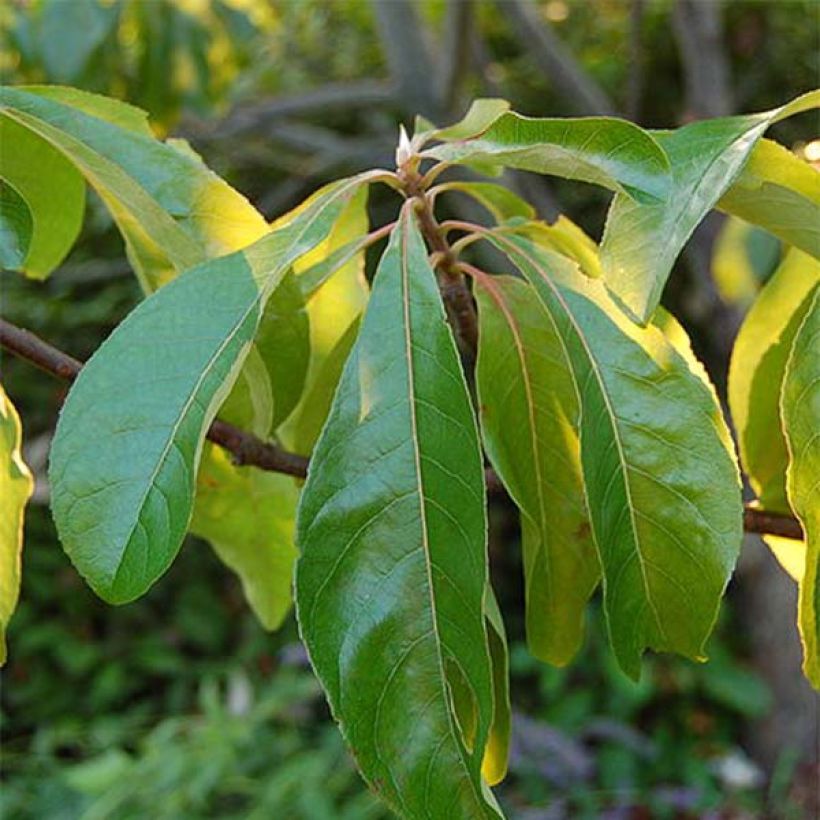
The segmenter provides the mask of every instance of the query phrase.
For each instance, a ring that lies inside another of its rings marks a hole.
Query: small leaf
[[[5,632],[18,600],[21,574],[21,559],[23,544],[23,522],[25,506],[33,491],[34,483],[30,472],[21,456],[22,432],[19,415],[0,384],[0,665],[5,663],[7,655],[5,637]]]
[[[484,596],[487,582],[486,525],[483,471],[475,422],[459,359],[421,237],[406,206],[376,273],[371,299],[352,353],[345,367],[329,418],[313,456],[298,515],[297,612],[302,636],[335,715],[367,781],[402,817],[497,817],[482,786],[480,770],[493,710],[492,678],[484,619]],[[475,704],[475,730],[469,737],[460,730],[451,703],[450,688],[471,687]]]
[[[61,413],[51,453],[52,509],[60,538],[73,563],[97,593],[110,602],[121,603],[137,598],[163,573],[177,553],[190,518],[201,447],[206,430],[236,378],[250,348],[265,303],[295,261],[327,236],[341,211],[363,182],[380,177],[375,171],[331,186],[293,221],[248,248],[189,270],[143,302],[111,335],[82,370]]]
[[[533,119],[509,112],[497,118],[480,136],[467,140],[439,145],[424,152],[423,156],[444,161],[468,164],[478,163],[515,168],[590,182],[625,194],[653,200],[666,197],[670,183],[669,162],[664,152],[650,134],[627,121],[605,117],[574,119]]]
[[[239,576],[246,598],[262,625],[270,631],[279,627],[290,608],[292,597],[291,589],[293,569],[297,553],[294,543],[294,529],[298,491],[293,480],[289,477],[249,467],[235,467],[224,450],[206,442],[202,465],[197,480],[196,500],[190,531],[210,543],[221,560]]]
[[[436,186],[436,190],[440,192],[449,191],[460,191],[469,195],[487,209],[498,224],[514,219],[519,218],[530,220],[535,218],[536,213],[534,207],[505,186],[488,182],[477,182],[451,181]]]
[[[482,98],[474,101],[465,115],[460,121],[450,126],[423,134],[424,140],[435,139],[445,141],[458,141],[467,139],[483,133],[504,114],[509,111],[510,105],[508,101],[497,98]]]
[[[820,90],[801,96],[787,105],[761,114],[713,119],[696,122],[672,132],[657,132],[654,136],[668,155],[672,170],[672,186],[661,201],[639,201],[619,193],[612,201],[601,247],[602,260],[608,287],[637,322],[645,325],[657,306],[675,260],[696,227],[727,191],[740,174],[757,142],[770,125],[780,119],[817,106],[820,101]]]
[[[767,510],[788,513],[790,509],[786,493],[786,472],[788,453],[780,419],[779,399],[787,362],[794,338],[820,284],[820,263],[798,250],[792,248],[754,303],[739,330],[733,349],[728,376],[728,401],[737,435],[742,464],[760,504]]]
[[[563,666],[573,658],[582,643],[584,609],[601,576],[585,506],[578,435],[579,400],[572,376],[565,363],[564,342],[549,315],[525,281],[505,276],[477,276],[475,291],[479,308],[479,346],[476,376],[483,436],[488,456],[521,513],[526,602],[527,643],[535,657]]]
[[[820,690],[820,584],[818,580],[818,565],[820,561],[820,288],[816,288],[812,301],[796,334],[786,368],[781,401],[783,424],[790,457],[787,475],[787,488],[789,501],[806,534],[805,566],[799,589],[798,618],[804,650],[804,672],[814,687]]]
[[[0,175],[17,193],[29,211],[30,234],[18,262],[8,267],[22,271],[31,278],[44,279],[63,259],[75,241],[83,221],[85,201],[85,187],[81,175],[54,147],[8,117],[0,116]]]
[[[718,208],[765,229],[787,243],[800,249],[816,258],[820,258],[820,171],[782,146],[762,138],[754,148],[747,163],[734,183],[716,204]]]
[[[580,430],[582,468],[590,519],[604,578],[604,604],[610,638],[620,666],[634,678],[638,678],[643,648],[677,652],[694,659],[703,659],[704,645],[715,622],[720,601],[736,560],[742,536],[742,511],[740,484],[730,438],[713,392],[655,326],[640,330],[628,320],[608,296],[602,282],[584,277],[570,261],[508,232],[495,231],[491,238],[527,278],[565,343],[563,365],[572,375],[581,403]]]

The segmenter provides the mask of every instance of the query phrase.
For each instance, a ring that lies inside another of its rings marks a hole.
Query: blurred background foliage
[[[272,219],[332,177],[391,161],[398,120],[410,124],[417,111],[443,123],[457,118],[473,96],[504,96],[522,113],[537,115],[623,114],[648,127],[672,127],[702,116],[766,109],[814,86],[820,73],[820,6],[813,0],[710,0],[508,0],[501,2],[313,0],[6,0],[0,4],[0,76],[8,83],[63,83],[124,99],[149,111],[157,134],[182,136]],[[50,435],[65,387],[4,356],[2,378],[24,417],[28,460],[41,479],[27,519],[22,601],[9,630],[10,660],[2,675],[3,818],[378,818],[387,816],[359,781],[305,662],[292,618],[278,634],[266,635],[246,608],[238,582],[221,567],[207,546],[191,538],[174,567],[143,600],[114,610],[92,597],[61,552],[45,506],[48,491],[42,478]],[[568,670],[535,663],[524,646],[518,526],[510,505],[495,500],[491,507],[491,565],[511,640],[514,738],[509,777],[498,792],[512,819],[589,817],[811,817],[817,810],[817,701],[802,680],[793,618],[795,590],[756,540],[750,537],[704,666],[665,656],[648,658],[640,685],[632,685],[614,666],[597,607],[590,612],[588,645]],[[43,284],[0,273],[2,315],[85,359],[140,298],[109,216],[92,194],[81,239],[62,268]],[[714,215],[696,232],[665,295],[722,390],[732,340],[744,311],[781,256],[779,242],[758,229]],[[600,237],[607,196],[590,187],[515,173],[505,179],[551,221],[561,210]],[[820,160],[817,120],[802,116],[779,125],[772,135],[809,159]],[[378,193],[369,204],[373,224],[382,224],[395,202]],[[455,197],[442,205],[460,214],[469,206]]]

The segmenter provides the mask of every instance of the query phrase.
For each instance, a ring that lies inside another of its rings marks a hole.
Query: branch
[[[279,472],[298,477],[306,477],[308,458],[288,452],[272,444],[264,442],[251,434],[219,420],[215,420],[208,431],[207,438],[232,453],[234,462],[239,465],[252,465],[264,470]],[[45,342],[31,332],[0,319],[0,346],[49,373],[70,381],[77,378],[83,363]]]
[[[220,420],[214,420],[206,437],[231,453],[235,464],[254,466],[263,470],[282,473],[301,478],[306,477],[309,460],[305,457],[282,449]],[[48,373],[70,381],[76,378],[82,367],[81,362],[47,343],[32,333],[0,319],[0,347],[4,348]],[[799,522],[796,518],[747,506],[744,512],[744,528],[746,532],[775,535],[799,540],[804,536]],[[498,476],[490,467],[484,471],[488,493],[499,494],[505,491]]]

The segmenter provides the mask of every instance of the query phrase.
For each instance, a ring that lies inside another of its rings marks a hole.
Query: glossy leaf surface
[[[493,711],[492,677],[484,618],[484,597],[487,580],[484,480],[476,426],[460,364],[422,239],[406,207],[376,273],[371,300],[312,460],[298,515],[297,612],[302,635],[315,668],[365,779],[405,818],[497,816],[482,785],[480,769]],[[457,722],[449,694],[451,688],[473,690],[475,730],[468,733]]]
[[[728,383],[728,402],[737,433],[742,465],[763,508],[786,513],[790,511],[786,490],[786,472],[788,454],[780,417],[780,395],[787,361],[795,336],[820,284],[820,262],[793,248],[787,255],[773,276],[765,286],[745,318],[736,339],[730,365]]]
[[[250,467],[237,467],[232,464],[228,453],[206,441],[206,454],[197,478],[196,500],[190,531],[209,541],[221,560],[239,576],[245,595],[258,619],[266,629],[272,630],[279,626],[290,608],[293,567],[295,562],[294,528],[298,491],[292,478]]]
[[[112,602],[127,602],[144,592],[168,566],[178,550],[190,518],[197,470],[204,433],[238,374],[250,348],[265,303],[293,262],[325,238],[344,207],[367,176],[335,183],[294,221],[245,250],[204,264],[175,279],[141,304],[111,335],[81,371],[63,408],[52,448],[51,461],[52,508],[59,535],[73,563],[99,595]]]
[[[788,497],[793,510],[800,520],[806,535],[805,567],[799,590],[799,623],[804,649],[804,672],[815,688],[820,689],[820,584],[818,580],[818,565],[820,561],[820,289],[816,289],[812,302],[796,335],[787,365],[782,394],[782,408],[783,420],[790,456],[787,478]]]
[[[18,413],[0,385],[0,664],[6,663],[6,650],[5,631],[16,606],[20,588],[24,509],[33,491],[34,483],[30,472],[21,455],[22,431]]]
[[[634,678],[639,675],[641,654],[645,648],[675,652],[700,660],[738,552],[742,534],[740,486],[731,443],[714,394],[657,327],[636,328],[608,297],[602,282],[584,277],[569,260],[538,247],[520,237],[497,233],[493,241],[509,256],[530,283],[565,343],[564,365],[571,373],[581,401],[580,433],[582,468],[593,535],[603,570],[605,610],[611,642],[621,667]]]
[[[480,321],[476,379],[485,448],[493,466],[521,512],[522,543],[525,579],[527,640],[533,655],[559,666],[570,662],[583,640],[583,612],[601,574],[585,508],[578,433],[579,399],[570,370],[566,366],[564,343],[552,319],[525,281],[505,276],[475,278]]]
[[[479,163],[520,169],[594,183],[625,194],[651,200],[666,197],[670,183],[668,159],[654,138],[637,126],[623,120],[606,117],[574,119],[535,119],[508,112],[499,117],[480,135],[472,139],[443,144],[424,151],[423,155],[439,160],[468,164]]]
[[[601,248],[602,260],[608,287],[638,322],[645,324],[657,306],[673,264],[694,229],[723,196],[738,177],[756,144],[768,127],[777,120],[817,106],[820,99],[820,91],[803,95],[787,105],[766,113],[699,121],[672,132],[656,132],[655,137],[667,154],[672,167],[672,185],[666,196],[659,201],[639,201],[618,193],[611,204]]]

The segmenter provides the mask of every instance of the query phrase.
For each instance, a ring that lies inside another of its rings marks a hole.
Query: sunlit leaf
[[[728,401],[737,435],[742,465],[761,504],[765,509],[786,513],[790,511],[786,490],[787,447],[781,425],[779,399],[787,361],[795,335],[820,284],[820,262],[793,248],[763,289],[744,320],[736,339],[730,363],[728,381]]]
[[[509,111],[510,103],[506,100],[495,98],[482,98],[474,101],[465,115],[461,120],[450,126],[438,129],[429,127],[419,130],[418,125],[414,137],[414,142],[420,142],[434,139],[446,141],[456,141],[468,139],[484,132],[505,113]]]
[[[498,223],[502,223],[512,219],[519,218],[530,220],[535,218],[535,208],[508,188],[495,183],[481,182],[452,181],[436,186],[438,192],[451,191],[459,191],[469,195],[487,209]]]
[[[489,785],[495,785],[503,779],[507,772],[511,734],[511,709],[509,687],[509,660],[506,633],[499,606],[489,585],[485,601],[488,638],[493,674],[493,718],[482,765],[482,775]]]
[[[515,230],[539,245],[562,254],[576,261],[583,272],[588,276],[596,278],[602,275],[602,271],[597,244],[577,225],[561,213],[553,224],[549,224],[543,221],[535,221],[517,226]]]
[[[592,530],[603,571],[604,603],[610,637],[619,665],[634,678],[639,674],[643,649],[675,651],[694,659],[703,659],[705,642],[714,624],[719,603],[737,557],[742,534],[740,485],[731,442],[714,394],[655,326],[640,330],[625,317],[607,294],[602,282],[584,277],[570,261],[509,232],[493,234],[493,241],[523,272],[565,343],[563,364],[571,374],[580,398],[581,461]]]
[[[75,566],[99,595],[112,602],[124,602],[139,596],[163,573],[176,554],[190,519],[197,470],[204,433],[235,380],[248,353],[265,303],[294,262],[326,237],[341,212],[362,183],[380,176],[376,172],[334,184],[295,220],[242,251],[204,264],[177,278],[148,298],[116,329],[82,370],[63,408],[52,447],[51,462],[52,509],[60,537]]]
[[[209,541],[222,561],[239,575],[246,598],[263,626],[272,630],[279,626],[290,608],[292,597],[291,589],[293,568],[297,552],[293,541],[298,491],[292,478],[250,467],[236,467],[231,463],[229,454],[206,441],[207,458],[204,457],[197,479],[196,501],[190,528],[191,532]]]
[[[616,195],[610,208],[601,249],[607,285],[636,320],[643,324],[648,321],[658,303],[674,262],[695,228],[727,191],[740,174],[756,144],[770,125],[780,119],[817,106],[820,101],[820,90],[803,95],[785,106],[760,114],[713,119],[692,123],[673,132],[657,132],[654,136],[668,155],[672,170],[672,184],[665,196],[658,201],[639,200],[620,194]]]
[[[719,201],[717,207],[765,229],[787,243],[800,249],[816,258],[820,258],[820,171],[779,144],[763,138],[758,142],[739,176]]]
[[[531,651],[539,658],[561,666],[569,662],[582,644],[584,608],[601,575],[585,508],[578,435],[579,403],[576,388],[565,360],[564,343],[550,315],[525,281],[508,277],[477,276],[475,291],[479,308],[479,347],[476,376],[482,432],[488,456],[521,514],[525,582],[527,639]]]
[[[9,268],[22,271],[32,278],[43,279],[61,262],[75,241],[83,221],[85,202],[85,187],[82,177],[66,158],[47,142],[8,117],[0,115],[0,178],[6,181],[22,201],[28,213],[27,221],[30,226],[28,241],[19,249],[18,260],[3,261]]]
[[[820,288],[818,288],[795,337],[786,370],[781,398],[783,422],[790,458],[787,475],[788,497],[792,508],[802,524],[806,537],[805,566],[799,589],[799,623],[804,650],[804,672],[815,688],[820,689],[820,584],[818,580],[818,565],[820,561]]]
[[[372,787],[404,817],[496,817],[488,791],[485,796],[480,770],[493,710],[492,677],[484,618],[484,597],[487,579],[484,479],[476,426],[458,356],[421,237],[406,207],[377,271],[370,303],[335,397],[328,421],[314,453],[298,514],[297,615],[309,655],[361,771]],[[477,717],[471,742],[457,724],[448,689],[467,685],[472,689]]]
[[[605,117],[572,119],[533,119],[509,112],[497,118],[485,131],[475,138],[436,146],[423,152],[423,156],[439,160],[469,164],[480,163],[526,170],[594,183],[624,194],[652,200],[666,197],[669,189],[669,162],[664,152],[650,134],[627,121]]]
[[[6,663],[6,649],[5,632],[18,600],[20,585],[24,508],[33,491],[34,483],[30,472],[21,456],[22,431],[19,416],[0,384],[0,664]]]

